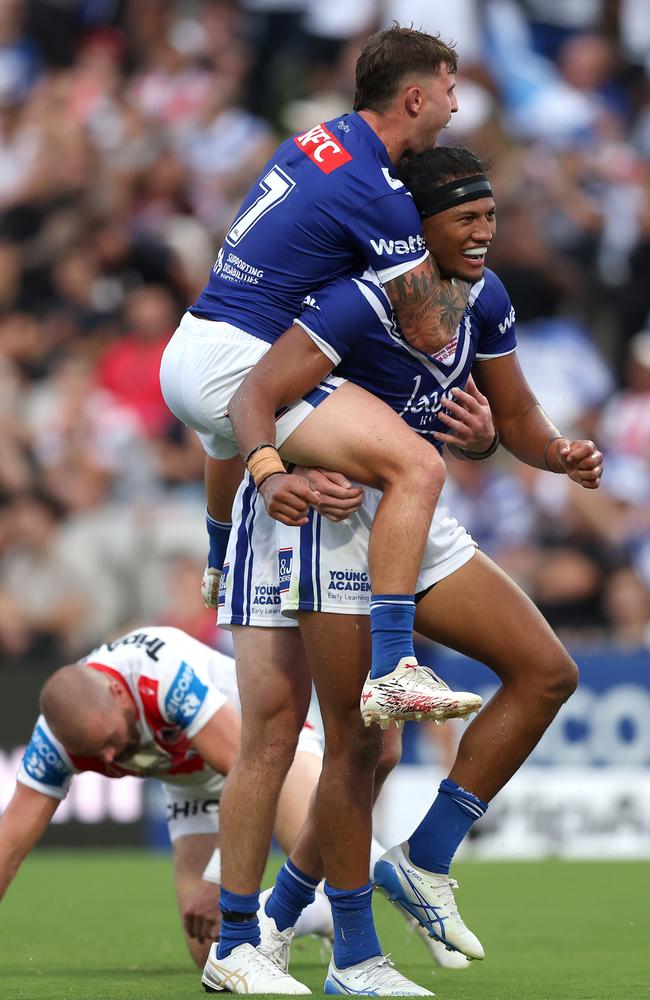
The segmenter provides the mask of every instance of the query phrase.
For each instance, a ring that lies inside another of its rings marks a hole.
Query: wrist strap
[[[450,445],[448,447],[452,454],[459,458],[466,459],[473,461],[480,461],[489,457],[496,452],[500,444],[500,437],[498,431],[495,431],[494,437],[491,443],[487,449],[481,452],[473,452]]]
[[[561,434],[557,433],[550,438],[547,442],[544,448],[543,459],[544,457],[544,464],[547,470],[553,473],[561,474],[562,470],[553,469],[549,466],[548,461],[548,450],[551,445],[556,441],[565,437]]]
[[[244,458],[245,464],[248,465],[249,460],[256,454],[263,449],[267,448],[271,448],[275,450],[275,444],[268,442],[263,442],[252,448]]]
[[[248,470],[258,489],[266,479],[275,474],[286,474],[286,470],[281,458],[274,445],[267,443],[263,443],[253,448],[246,458],[246,463]]]

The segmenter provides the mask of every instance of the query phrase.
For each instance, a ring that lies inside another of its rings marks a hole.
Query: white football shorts
[[[360,510],[343,522],[333,523],[312,511],[308,525],[294,529],[270,518],[252,482],[247,479],[239,489],[233,508],[233,522],[219,596],[218,624],[226,628],[233,624],[274,627],[293,624],[298,611],[318,611],[328,613],[369,615],[371,586],[368,569],[368,549],[371,525],[381,496],[380,491],[364,487],[364,501]],[[470,535],[445,508],[439,508],[433,517],[415,592],[422,592],[457,570],[472,557],[477,547]]]
[[[227,323],[198,318],[187,312],[164,350],[160,370],[161,390],[167,406],[178,419],[195,430],[207,454],[216,459],[230,459],[239,452],[227,411],[229,401],[248,373],[270,348],[271,344]],[[301,400],[283,410],[276,419],[276,446],[280,447],[294,430],[326,396],[345,381],[341,378],[329,376]]]
[[[184,786],[163,782],[168,830],[171,842],[185,835],[203,833],[217,833],[219,829],[219,811],[221,795],[226,778],[222,775],[213,773],[203,785]],[[298,740],[296,751],[310,753],[322,759],[324,743],[323,732],[317,702],[314,700]]]

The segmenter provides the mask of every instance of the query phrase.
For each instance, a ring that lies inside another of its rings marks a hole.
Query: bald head
[[[112,689],[113,680],[109,675],[77,663],[61,668],[51,675],[41,690],[40,708],[54,734],[69,751],[83,755],[91,755],[102,747],[104,740],[112,728],[114,717],[118,708]]]

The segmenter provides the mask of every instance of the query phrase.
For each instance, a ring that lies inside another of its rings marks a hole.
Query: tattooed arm
[[[421,264],[386,283],[385,288],[398,319],[403,336],[415,349],[428,353],[434,354],[441,350],[452,338],[463,314],[469,297],[471,285],[458,279],[448,280],[442,279],[437,265],[432,257],[428,256]]]

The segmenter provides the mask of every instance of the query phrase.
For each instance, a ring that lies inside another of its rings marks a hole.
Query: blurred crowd
[[[606,454],[606,474],[599,493],[583,491],[561,478],[522,467],[504,455],[485,463],[449,461],[448,502],[479,543],[524,586],[565,639],[650,647],[650,18],[645,0],[195,0],[0,0],[0,656],[3,663],[70,658],[118,630],[147,619],[178,625],[207,642],[220,643],[213,614],[202,607],[198,587],[205,551],[201,449],[193,435],[171,418],[159,394],[158,369],[161,353],[183,310],[199,292],[239,202],[280,139],[351,108],[355,58],[366,35],[394,18],[454,40],[461,56],[457,87],[460,109],[444,141],[470,146],[490,161],[500,223],[489,263],[507,285],[515,307],[521,364],[546,410],[567,435],[592,437]]]

